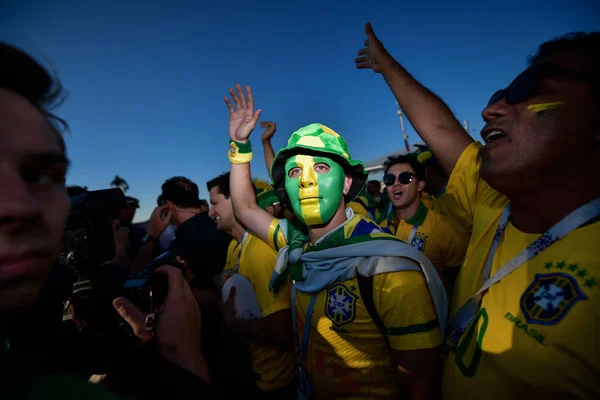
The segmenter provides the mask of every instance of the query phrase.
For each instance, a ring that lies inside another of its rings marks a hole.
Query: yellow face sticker
[[[566,103],[562,101],[557,101],[559,102],[543,103],[537,104],[533,104],[527,107],[528,110],[535,113],[540,113],[544,111],[560,109],[563,105],[567,104]]]

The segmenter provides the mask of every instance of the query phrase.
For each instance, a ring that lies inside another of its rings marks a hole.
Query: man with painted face
[[[383,228],[388,229],[397,237],[422,252],[432,263],[441,278],[450,300],[453,290],[454,282],[464,259],[469,237],[463,232],[457,230],[452,226],[452,221],[426,206],[420,197],[426,185],[425,166],[418,160],[417,155],[413,154],[393,156],[388,158],[384,164],[385,168],[384,182],[391,207],[387,214],[377,223]]]
[[[468,135],[443,101],[415,80],[386,50],[368,23],[366,29],[367,40],[356,61],[358,68],[370,68],[384,77],[412,125],[425,141],[450,177],[445,194],[454,204],[454,221],[473,233],[457,282],[446,343],[450,353],[445,363],[444,394],[447,399],[504,399],[508,398],[581,399],[600,398],[600,359],[597,348],[600,319],[596,317],[600,308],[600,197],[600,124],[600,32],[573,34],[542,44],[527,69],[508,86],[493,95],[481,114],[486,124],[482,132],[483,146]]]
[[[364,187],[367,177],[362,162],[351,159],[345,139],[323,124],[311,124],[293,133],[286,146],[278,152],[271,169],[274,188],[283,200],[289,202],[304,227],[298,229],[286,220],[275,219],[257,205],[254,197],[249,164],[252,154],[248,138],[257,123],[261,110],[255,112],[250,86],[246,88],[246,95],[238,84],[237,91],[229,89],[235,105],[226,97],[230,115],[231,198],[236,215],[245,226],[279,253],[270,286],[276,292],[284,282],[293,279],[292,305],[295,347],[295,359],[300,398],[396,398],[403,396],[410,398],[434,398],[436,394],[438,348],[445,323],[446,301],[443,286],[429,261],[419,252],[391,235],[385,233],[370,220],[355,214],[345,206]]]

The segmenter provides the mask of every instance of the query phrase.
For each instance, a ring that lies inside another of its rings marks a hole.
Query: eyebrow
[[[50,152],[45,153],[40,153],[28,154],[23,157],[29,163],[47,165],[60,165],[68,168],[71,163],[64,153]]]

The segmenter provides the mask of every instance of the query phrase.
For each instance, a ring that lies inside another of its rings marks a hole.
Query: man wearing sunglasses
[[[600,358],[596,349],[600,320],[597,316],[600,305],[600,185],[600,90],[598,74],[600,70],[600,32],[573,34],[542,44],[528,69],[517,77],[508,87],[494,94],[482,113],[486,125],[482,131],[483,146],[468,135],[442,100],[420,84],[389,54],[367,23],[366,30],[367,40],[356,61],[357,69],[368,68],[382,74],[409,120],[451,176],[446,192],[457,213],[456,223],[466,223],[473,234],[457,282],[446,342],[449,353],[445,364],[444,393],[447,399],[566,398],[600,398]]]
[[[386,215],[381,219],[377,221],[380,226],[388,230],[397,237],[423,253],[432,263],[444,284],[449,299],[451,299],[454,284],[460,266],[463,262],[468,243],[468,236],[454,228],[447,218],[427,207],[421,198],[425,185],[425,167],[418,159],[417,154],[400,155],[389,157],[384,164],[385,168],[384,182],[386,186],[386,192],[390,202],[390,206]]]

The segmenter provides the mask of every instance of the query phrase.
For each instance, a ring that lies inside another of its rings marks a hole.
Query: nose
[[[9,166],[0,164],[0,180],[2,183],[2,190],[0,190],[0,223],[21,223],[26,220],[34,219],[40,216],[41,209],[41,205],[30,188],[24,180],[19,172]]]
[[[510,105],[507,104],[505,98],[503,98],[498,101],[485,107],[482,112],[482,117],[485,122],[487,122],[491,120],[505,115],[508,113]]]
[[[301,176],[299,180],[299,184],[301,188],[307,188],[312,187],[317,185],[317,183],[316,174],[312,168],[303,168]]]
[[[214,206],[210,208],[209,211],[209,215],[210,217],[214,217],[215,215]]]

